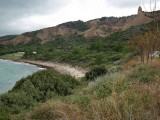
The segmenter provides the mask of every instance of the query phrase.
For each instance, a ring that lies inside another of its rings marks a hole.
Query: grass
[[[23,57],[24,53],[25,52],[17,52],[19,53],[8,54],[0,56],[0,58],[7,59],[21,59]]]
[[[114,120],[130,120],[134,119],[141,120],[156,120],[160,119],[160,94],[159,96],[160,90],[160,75],[159,62],[155,67],[155,63],[152,65],[141,64],[137,61],[132,60],[124,64],[124,68],[120,71],[109,73],[103,76],[97,78],[93,81],[81,86],[73,91],[73,94],[66,96],[59,96],[55,98],[49,100],[45,103],[39,105],[30,109],[30,111],[25,111],[17,115],[11,115],[12,120],[46,120],[44,119],[51,120],[59,119],[78,120],[109,120],[107,119]]]

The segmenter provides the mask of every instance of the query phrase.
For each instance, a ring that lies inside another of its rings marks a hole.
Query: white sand
[[[51,62],[34,61],[26,60],[22,60],[22,62],[28,63],[44,67],[52,69],[56,71],[61,74],[68,74],[76,78],[80,78],[84,77],[86,72],[88,71],[84,69],[79,67],[74,67],[70,65],[66,64],[57,63]]]

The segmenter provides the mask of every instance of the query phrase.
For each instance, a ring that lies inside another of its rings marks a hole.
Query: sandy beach
[[[87,72],[87,70],[80,67],[75,67],[74,65],[74,67],[70,65],[66,64],[52,62],[36,61],[26,60],[22,59],[24,60],[12,60],[16,62],[27,63],[42,67],[43,68],[51,69],[56,71],[57,72],[61,74],[68,74],[78,79],[84,77],[86,72]]]

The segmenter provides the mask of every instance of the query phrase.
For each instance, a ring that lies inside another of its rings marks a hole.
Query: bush
[[[110,81],[108,82],[107,82],[100,86],[100,87],[97,92],[98,97],[102,98],[107,97],[111,95],[112,91],[114,91],[114,92],[119,94],[121,92],[129,89],[130,87],[130,85],[122,81],[118,82]]]
[[[18,113],[25,109],[27,109],[34,106],[35,104],[35,100],[32,98],[28,96],[27,95],[26,93],[22,92],[13,92],[11,93],[7,93],[0,96],[0,100],[2,105],[8,107],[10,111],[14,113]]]
[[[80,120],[85,120],[82,115],[80,110],[77,106],[63,103],[61,102],[55,101],[51,101],[46,103],[42,106],[35,108],[37,109],[32,110],[29,116],[29,119],[27,115],[27,117],[24,118],[28,120],[78,120],[82,119]]]
[[[106,75],[102,77],[98,77],[98,78],[94,80],[96,81],[93,81],[89,82],[88,86],[84,89],[84,92],[91,93],[95,91],[103,84],[110,81],[117,80],[123,80],[126,76],[124,74],[118,73],[114,73],[116,74],[106,74]]]
[[[98,93],[97,93],[99,97],[103,97],[111,95],[114,83],[110,81],[111,82],[106,82],[105,84],[101,85],[99,89],[98,88]]]
[[[0,102],[4,105],[10,108],[14,113],[18,113],[21,111],[26,110],[38,103],[40,102],[44,102],[56,96],[64,96],[72,94],[72,90],[78,85],[79,85],[79,80],[78,82],[75,78],[68,75],[62,75],[58,74],[52,70],[44,70],[33,74],[34,75],[29,76],[26,78],[24,78],[17,82],[16,84],[10,92],[2,95],[0,97]]]
[[[107,72],[107,68],[106,70],[105,66],[100,65],[102,66],[97,66],[93,68],[88,72],[87,72],[85,76],[87,80],[91,81],[92,80],[93,80],[99,76],[105,75]]]
[[[89,29],[85,22],[78,20],[79,21],[68,22],[58,25],[61,26],[65,26],[69,28],[76,29],[82,32],[88,29]]]
[[[2,103],[0,103],[0,120],[10,120],[10,114],[9,116],[10,111],[9,110],[6,106],[2,105]]]
[[[83,109],[87,107],[89,105],[90,101],[90,99],[86,96],[81,96],[76,99],[78,100],[75,100],[75,103]]]
[[[140,66],[129,76],[130,78],[130,80],[138,80],[139,82],[146,83],[153,82],[157,79],[156,76],[160,76],[159,72],[155,69],[153,69],[148,66],[142,65],[144,66]]]
[[[107,59],[110,61],[117,61],[121,59],[122,58],[123,58],[122,54],[115,54],[111,56]]]
[[[108,73],[112,73],[120,71],[124,69],[123,66],[115,66],[111,67],[108,71]]]
[[[103,43],[101,42],[103,41],[97,41],[99,42],[92,43],[89,48],[91,50],[97,50],[99,52],[103,51],[104,47]]]
[[[104,63],[104,56],[100,54],[96,56],[95,63],[96,65],[100,65]]]
[[[121,64],[125,61],[121,60],[117,60],[119,61],[115,61],[113,64],[116,66]]]
[[[76,79],[68,75],[62,75],[58,74],[51,70],[44,70],[33,74],[32,76],[28,76],[27,78],[22,79],[16,83],[16,84],[12,90],[12,92],[23,91],[27,93],[27,94],[35,99],[39,102],[43,102],[55,96],[56,95],[61,95],[63,96],[71,94],[71,90],[75,88],[79,83]]]

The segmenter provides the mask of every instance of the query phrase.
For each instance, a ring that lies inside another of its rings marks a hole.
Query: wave
[[[10,60],[0,59],[0,61],[2,61],[3,63],[3,61],[16,64],[29,66],[33,67],[37,67],[41,70],[45,69],[38,66],[31,64],[22,62],[18,62]]]

